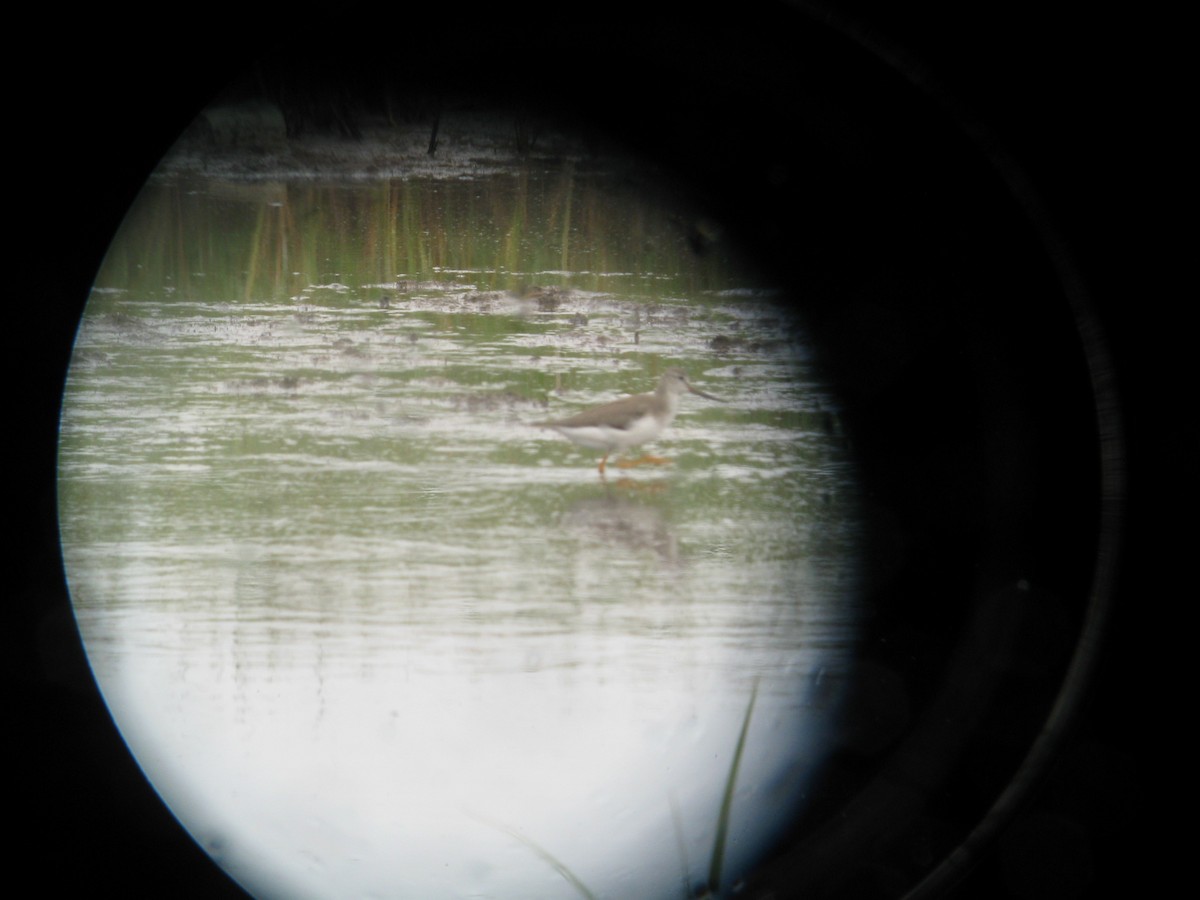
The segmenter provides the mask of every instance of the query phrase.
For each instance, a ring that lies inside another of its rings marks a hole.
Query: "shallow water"
[[[90,661],[123,735],[156,788],[204,848],[255,896],[578,897],[575,878],[597,897],[680,897],[706,878],[740,729],[756,696],[736,780],[723,882],[731,885],[796,814],[823,754],[854,632],[855,510],[853,470],[837,431],[837,401],[814,375],[802,326],[735,260],[688,255],[687,220],[638,209],[599,176],[583,189],[570,169],[509,181],[249,186],[232,202],[228,183],[176,182],[149,187],[114,244],[80,330],[64,403],[60,465],[62,539],[71,592]],[[671,464],[597,472],[597,456],[531,424],[651,387],[674,364],[722,404],[686,394],[677,421],[651,448]],[[564,205],[622,219],[564,227]],[[310,224],[267,234],[269,218]],[[631,220],[655,238],[630,240]]]

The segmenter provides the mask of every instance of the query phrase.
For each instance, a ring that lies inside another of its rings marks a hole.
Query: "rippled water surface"
[[[109,254],[79,333],[63,411],[60,472],[62,537],[72,595],[90,661],[126,740],[155,786],[200,844],[249,891],[263,897],[684,897],[710,875],[726,789],[733,782],[721,876],[727,888],[797,813],[821,759],[854,627],[855,513],[852,468],[837,429],[837,405],[815,374],[801,323],[737,260],[695,254],[691,220],[638,208],[602,178],[567,168],[452,181],[392,179],[327,185],[170,179],[149,186]],[[685,394],[677,421],[651,448],[671,463],[597,472],[598,455],[533,424],[653,386],[670,365],[724,403]]]

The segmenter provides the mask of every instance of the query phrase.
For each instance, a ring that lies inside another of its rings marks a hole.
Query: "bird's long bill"
[[[690,392],[705,398],[719,402],[729,402],[721,398],[717,397],[702,391],[696,388],[689,383],[688,382],[687,388]]]

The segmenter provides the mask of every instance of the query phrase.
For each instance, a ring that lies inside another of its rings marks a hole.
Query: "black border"
[[[1188,512],[1195,496],[1196,427],[1184,404],[1186,343],[1168,286],[1155,281],[1169,242],[1154,231],[1171,196],[1164,174],[1171,143],[1157,104],[1171,97],[1170,25],[1117,11],[1019,3],[971,11],[934,3],[903,4],[890,9],[835,3],[832,21],[853,39],[881,49],[900,48],[910,76],[942,92],[1027,176],[1038,215],[1058,236],[1103,333],[1122,410],[1127,484],[1120,569],[1112,586],[1117,599],[1097,675],[1058,759],[953,896],[1004,897],[1010,856],[1040,833],[1037,824],[1061,820],[1068,795],[1101,797],[1082,824],[1091,842],[1086,896],[1100,896],[1118,878],[1150,879],[1141,841],[1147,821],[1142,803],[1151,791],[1147,765],[1163,770],[1165,735],[1148,702],[1162,669],[1151,658],[1161,620],[1172,618],[1188,591],[1174,580],[1186,552],[1187,528],[1160,517],[1170,510]],[[10,161],[18,187],[18,254],[10,260],[11,332],[17,348],[5,361],[14,411],[6,443],[9,574],[4,625],[9,745],[15,750],[15,864],[50,891],[118,890],[128,896],[239,896],[239,892],[181,832],[130,763],[90,680],[71,621],[57,550],[53,487],[58,398],[75,324],[103,250],[146,174],[198,108],[220,89],[221,74],[269,46],[282,53],[316,54],[331,35],[365,32],[351,7],[297,28],[235,20],[214,9],[209,20],[178,26],[104,16],[73,22],[72,37],[43,42],[36,59],[9,74],[18,98],[10,140],[21,148]],[[436,17],[407,32],[384,29],[376,52],[395,55],[396,65],[454,65],[457,53],[518,60],[535,71],[613,62],[600,44],[644,35],[645,12],[611,7],[597,32],[574,41],[507,23],[465,42]],[[687,54],[689,32],[719,28],[726,19],[745,26],[757,8],[680,14],[676,54]],[[1048,854],[1041,890],[1051,893],[1072,847]],[[631,83],[654,85],[670,69],[628,74]],[[568,34],[589,24],[564,22]]]

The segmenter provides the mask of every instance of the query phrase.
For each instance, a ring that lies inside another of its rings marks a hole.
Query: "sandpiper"
[[[657,438],[674,419],[678,410],[680,397],[685,391],[719,402],[725,402],[690,385],[682,369],[670,368],[664,372],[654,392],[631,396],[588,409],[568,418],[534,423],[542,427],[553,429],[578,445],[605,452],[599,464],[599,473],[604,474],[608,456],[614,452],[621,451]],[[647,462],[663,463],[668,460],[646,455],[638,460],[617,463],[624,468]]]

